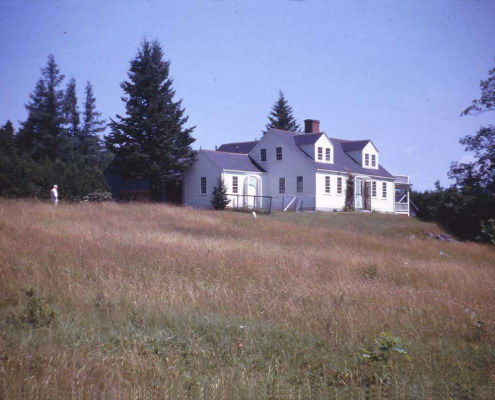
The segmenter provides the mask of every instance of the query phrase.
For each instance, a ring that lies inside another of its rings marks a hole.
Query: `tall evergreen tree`
[[[163,187],[166,183],[178,181],[194,160],[195,154],[190,146],[195,140],[191,135],[194,129],[182,127],[188,120],[180,101],[174,101],[175,92],[172,88],[172,80],[169,76],[170,61],[164,61],[162,48],[157,41],[151,42],[144,40],[135,58],[131,61],[128,76],[129,80],[122,83],[121,86],[127,96],[122,99],[126,102],[126,117],[118,116],[109,124],[111,132],[106,138],[106,146],[115,156],[113,165],[123,176],[150,180],[152,200],[158,201]]]
[[[48,62],[45,68],[42,69],[42,77],[37,84],[34,93],[30,95],[31,102],[26,105],[28,112],[28,119],[24,122],[18,136],[18,141],[20,149],[36,160],[43,159],[47,159],[54,160],[60,157],[65,157],[67,146],[66,138],[63,127],[64,120],[63,109],[63,99],[64,95],[63,91],[58,88],[64,77],[60,72],[53,55],[49,55]]]
[[[64,95],[63,104],[63,111],[65,120],[66,130],[67,135],[74,140],[78,139],[80,128],[80,113],[78,107],[77,101],[76,86],[76,81],[72,77],[67,85]]]
[[[104,120],[100,120],[101,114],[100,112],[96,111],[96,100],[93,93],[93,88],[90,82],[88,80],[85,90],[85,97],[82,126],[79,137],[79,151],[85,156],[93,159],[96,157],[101,161],[102,149],[100,134],[104,132],[107,123]]]
[[[271,111],[268,117],[269,122],[266,126],[266,130],[262,132],[264,133],[271,128],[279,129],[288,131],[293,132],[300,132],[301,129],[299,125],[293,115],[293,109],[288,103],[282,91],[279,91],[279,97],[273,106]]]

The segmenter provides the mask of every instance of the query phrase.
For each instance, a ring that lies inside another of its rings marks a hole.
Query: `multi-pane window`
[[[377,197],[377,185],[376,181],[373,181],[372,184],[372,197]]]
[[[376,167],[376,155],[372,155],[371,158],[371,163],[372,167]]]
[[[266,156],[266,150],[267,149],[263,148],[261,149],[260,150],[260,154],[261,162],[266,162],[267,157]]]
[[[365,154],[365,166],[369,166],[369,154]]]
[[[201,177],[201,194],[206,194],[206,177]]]
[[[281,177],[280,179],[279,177],[279,194],[285,194],[285,177]]]
[[[296,191],[298,193],[302,193],[303,191],[303,176],[297,176],[297,180]]]
[[[325,193],[329,194],[330,192],[330,176],[325,176]]]
[[[238,194],[238,178],[237,176],[233,176],[232,179],[232,192],[236,194],[237,192]]]
[[[282,147],[277,147],[276,150],[276,160],[282,160]]]
[[[342,179],[343,178],[339,177],[337,179],[337,194],[342,194]]]
[[[382,184],[382,196],[383,198],[387,198],[387,184],[388,183],[384,182]]]
[[[318,147],[317,152],[317,160],[322,161],[323,159],[323,149],[322,147]]]
[[[331,158],[331,150],[330,148],[326,148],[325,151],[325,161],[330,162]]]

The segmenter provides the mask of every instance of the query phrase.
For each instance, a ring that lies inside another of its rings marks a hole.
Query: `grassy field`
[[[53,206],[37,202],[0,200],[0,399],[46,398],[57,399],[314,399],[343,398],[438,399],[494,399],[495,387],[495,248],[471,243],[447,243],[426,238],[428,232],[439,233],[438,227],[409,218],[378,214],[332,213],[276,214],[254,218],[249,214],[201,211],[160,205],[78,204]]]

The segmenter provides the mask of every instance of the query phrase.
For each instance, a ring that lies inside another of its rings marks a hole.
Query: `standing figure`
[[[57,205],[58,203],[58,185],[54,185],[50,192],[50,195],[51,201],[53,205]]]

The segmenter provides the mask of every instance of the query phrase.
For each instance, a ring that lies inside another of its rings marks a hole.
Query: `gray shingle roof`
[[[294,139],[297,146],[300,146],[309,144],[313,144],[325,133],[312,133],[310,134],[298,134],[294,135]]]
[[[313,134],[301,134],[279,130],[272,129],[274,135],[285,142],[296,150],[301,152],[316,168],[330,171],[349,172],[351,173],[392,178],[394,176],[379,164],[379,169],[364,168],[350,157],[346,152],[361,149],[368,144],[370,140],[351,141],[347,140],[332,138],[328,138],[334,147],[334,164],[316,162],[300,149],[300,143],[308,144],[315,143],[323,133]],[[310,136],[306,140],[304,136]]]
[[[257,141],[250,141],[248,142],[244,142],[232,143],[222,144],[217,150],[217,151],[234,153],[247,154],[252,150],[257,143]]]
[[[246,154],[236,153],[232,153],[221,151],[201,150],[211,161],[219,167],[225,170],[234,170],[252,172],[266,172],[258,165]]]
[[[365,140],[351,141],[339,139],[337,140],[340,140],[342,149],[346,152],[357,151],[361,150],[371,141],[369,140]]]

